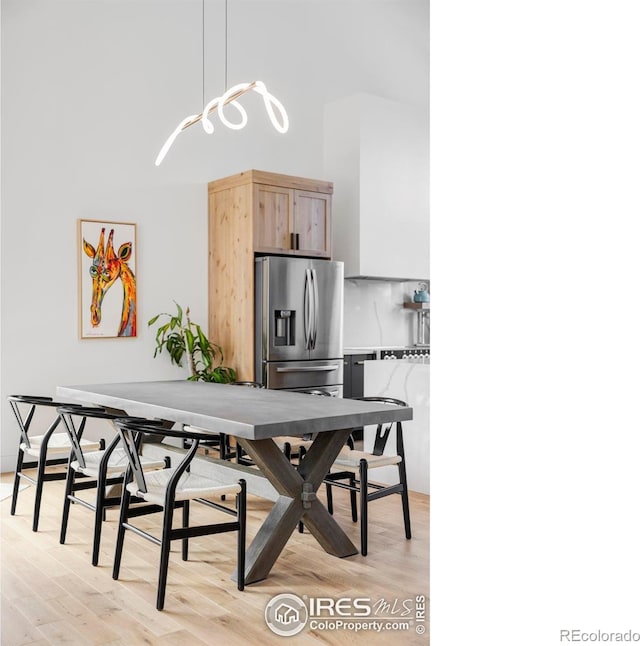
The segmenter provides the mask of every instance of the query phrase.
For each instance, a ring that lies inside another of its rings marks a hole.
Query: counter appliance
[[[414,347],[409,347],[402,350],[381,350],[380,353],[379,358],[385,360],[405,359],[414,360],[426,360],[430,359],[430,347],[418,346],[412,346]]]
[[[255,378],[268,388],[289,390],[322,389],[335,396],[342,396],[343,372],[343,262],[274,256],[256,257],[255,269]]]

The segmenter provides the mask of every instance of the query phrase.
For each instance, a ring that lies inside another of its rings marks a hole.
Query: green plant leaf
[[[223,363],[223,355],[221,346],[210,341],[204,333],[200,325],[190,320],[188,306],[185,311],[175,300],[177,314],[173,315],[163,312],[150,319],[148,326],[154,325],[162,316],[168,317],[166,322],[157,328],[155,338],[154,358],[166,349],[172,363],[181,366],[184,355],[188,354],[190,375],[187,379],[191,381],[202,381],[222,383],[228,383],[236,380],[236,373],[234,369],[226,366],[219,365],[214,368],[215,363]],[[182,320],[186,314],[186,321]]]
[[[186,337],[187,348],[190,354],[193,354],[195,349],[195,340],[192,332],[188,328],[184,330],[185,339]]]
[[[208,339],[204,333],[199,325],[196,325],[196,329],[200,343],[200,345],[202,349],[209,349],[210,347],[210,343]]]

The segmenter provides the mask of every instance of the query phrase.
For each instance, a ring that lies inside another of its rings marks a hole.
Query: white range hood
[[[398,103],[367,94],[357,94],[326,105],[324,119],[324,175],[334,183],[333,208],[333,259],[345,262],[345,278],[399,281],[425,280],[429,278],[429,180],[428,109]]]

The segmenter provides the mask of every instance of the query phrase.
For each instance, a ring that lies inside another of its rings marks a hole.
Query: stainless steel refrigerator
[[[342,396],[343,372],[343,282],[344,270],[342,262],[273,256],[256,258],[255,265],[255,378],[269,388],[292,390],[321,389],[335,396]]]

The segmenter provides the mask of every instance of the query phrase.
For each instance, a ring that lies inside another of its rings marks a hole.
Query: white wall
[[[1,470],[13,470],[17,436],[5,397],[12,393],[53,394],[58,384],[175,378],[185,375],[163,357],[153,360],[153,336],[145,322],[155,313],[172,307],[172,298],[192,308],[193,318],[205,324],[207,308],[206,182],[250,168],[322,178],[323,104],[359,91],[427,107],[428,69],[428,0],[262,0],[229,2],[229,84],[259,79],[286,105],[292,126],[285,137],[272,130],[257,96],[245,99],[250,124],[240,133],[219,128],[209,137],[196,127],[181,135],[159,169],[152,165],[157,152],[178,121],[202,108],[201,0],[2,0],[2,173],[1,298]],[[130,221],[138,223],[138,335],[136,339],[78,340],[76,219],[80,218]],[[206,100],[222,92],[224,69],[223,0],[206,0]]]

